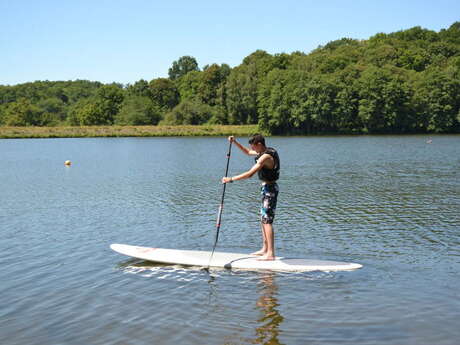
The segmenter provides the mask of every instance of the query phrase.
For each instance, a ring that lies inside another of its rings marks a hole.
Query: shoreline
[[[237,136],[249,137],[256,133],[260,133],[266,136],[271,136],[258,128],[258,125],[176,125],[144,126],[110,126],[58,126],[50,127],[28,126],[21,127],[9,126],[0,126],[0,139],[30,139],[73,138],[132,137],[197,137],[202,136],[213,137],[234,135]],[[280,136],[298,137],[309,136],[315,137],[342,136],[397,136],[401,135],[406,136],[425,136],[427,137],[449,135],[459,135],[460,133],[369,133],[358,133],[320,133],[300,135],[298,134],[285,134]]]
[[[178,126],[86,126],[44,127],[0,127],[0,139],[54,138],[72,138],[107,137],[157,137],[180,136],[225,136],[230,135],[249,136],[260,131],[257,125],[180,125]]]

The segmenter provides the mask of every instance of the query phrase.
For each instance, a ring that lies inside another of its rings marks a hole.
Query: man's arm
[[[247,155],[252,156],[257,156],[257,152],[248,148],[244,146],[238,142],[237,141],[234,136],[231,136],[227,139],[231,142],[235,143],[235,144],[241,151]]]
[[[251,169],[239,175],[232,177],[223,177],[222,179],[222,183],[226,183],[240,180],[249,178],[251,177],[260,170],[262,169],[266,161],[266,160],[271,158],[271,156],[267,154],[264,154],[253,166]]]

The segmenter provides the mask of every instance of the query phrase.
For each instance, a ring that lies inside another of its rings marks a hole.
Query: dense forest
[[[273,54],[258,50],[246,57],[239,66],[232,68],[226,64],[207,65],[200,69],[195,58],[184,56],[173,62],[167,78],[158,78],[150,81],[140,80],[128,85],[102,83],[83,80],[69,81],[39,81],[9,86],[0,84],[0,126],[118,125],[195,124],[258,124],[261,129],[272,134],[361,133],[460,133],[460,21],[438,32],[417,27],[389,34],[379,33],[366,40],[343,38],[319,47],[308,54],[300,52]]]

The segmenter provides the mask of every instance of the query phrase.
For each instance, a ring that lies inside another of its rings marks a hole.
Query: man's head
[[[266,148],[265,143],[265,138],[260,134],[256,134],[252,136],[253,137],[249,140],[249,144],[250,144],[252,149],[259,153],[264,152]]]

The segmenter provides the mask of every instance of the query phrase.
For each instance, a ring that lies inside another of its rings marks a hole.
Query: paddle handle
[[[208,270],[212,259],[218,240],[221,224],[222,214],[224,206],[224,201],[227,182],[223,184],[223,189],[221,201],[218,211],[218,213],[216,225],[216,234],[214,243],[210,258],[208,265]],[[227,156],[227,160],[225,174],[224,176],[227,177],[228,173],[230,158],[231,157],[232,141],[230,141]]]

